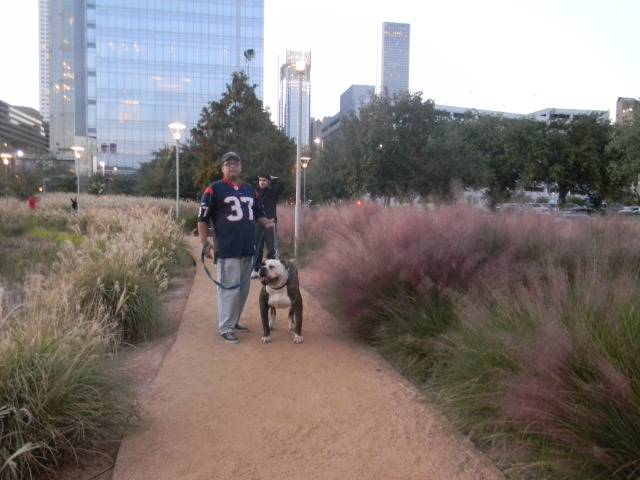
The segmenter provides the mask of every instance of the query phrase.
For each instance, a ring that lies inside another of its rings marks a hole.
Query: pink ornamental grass
[[[444,292],[464,292],[474,289],[514,288],[526,283],[528,277],[544,275],[547,266],[556,266],[572,274],[583,265],[597,264],[606,270],[637,268],[640,264],[640,227],[636,224],[610,220],[594,220],[580,223],[561,221],[551,216],[526,215],[522,216],[485,214],[467,207],[447,207],[431,212],[416,208],[384,208],[375,204],[365,204],[363,208],[351,207],[324,208],[310,214],[304,222],[305,237],[326,241],[326,247],[312,264],[318,287],[349,316],[366,314],[381,296],[399,289],[412,289],[423,295],[434,289]]]

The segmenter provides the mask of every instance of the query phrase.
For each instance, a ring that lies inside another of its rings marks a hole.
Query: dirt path
[[[282,317],[270,345],[261,345],[257,301],[260,284],[254,281],[242,322],[251,328],[238,345],[226,345],[216,333],[216,299],[213,287],[199,265],[176,340],[164,360],[156,377],[142,396],[143,426],[123,441],[113,476],[114,480],[163,479],[371,479],[474,480],[503,478],[498,471],[452,430],[440,414],[420,402],[418,392],[374,352],[340,334],[337,320],[331,318],[306,291],[302,291],[305,302],[304,345],[294,345]]]

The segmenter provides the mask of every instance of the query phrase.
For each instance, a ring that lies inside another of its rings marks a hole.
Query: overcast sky
[[[265,0],[265,51],[264,102],[274,112],[277,104],[278,54],[282,58],[285,49],[308,48],[312,50],[312,116],[319,118],[335,114],[339,109],[339,95],[352,84],[378,84],[380,65],[379,41],[382,21],[411,23],[410,88],[441,104],[525,113],[549,107],[610,110],[612,119],[615,115],[615,102],[618,96],[640,97],[640,26],[640,0],[352,0]],[[3,70],[0,74],[0,101],[38,108],[38,23],[37,0],[0,0],[2,37],[0,48]]]

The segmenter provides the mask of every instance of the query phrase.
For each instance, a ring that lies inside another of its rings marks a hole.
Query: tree
[[[361,160],[357,144],[350,139],[357,137],[357,123],[354,118],[348,118],[343,120],[341,128],[334,138],[325,142],[322,151],[316,159],[310,163],[307,174],[307,198],[311,198],[316,202],[350,198],[362,192],[362,177]]]
[[[606,148],[610,138],[610,126],[608,122],[604,123],[595,115],[575,117],[571,122],[553,122],[547,126],[545,130],[542,151],[542,159],[538,172],[537,179],[549,183],[556,182],[558,189],[558,197],[559,203],[563,204],[569,191],[588,195],[595,205],[599,206],[603,198],[611,192],[611,181],[609,175],[609,164],[611,158]]]
[[[176,189],[176,159],[175,148],[167,146],[153,153],[153,159],[149,162],[142,164],[139,171],[138,180],[135,190],[137,194],[161,197],[175,197]],[[180,164],[179,189],[181,198],[197,199],[199,193],[195,183],[197,160],[190,147],[181,145],[179,160]]]
[[[635,108],[632,120],[629,124],[622,126],[616,126],[613,132],[612,138],[607,150],[610,155],[612,160],[609,170],[612,182],[621,189],[630,186],[635,198],[636,203],[640,203],[640,109]]]
[[[434,133],[439,116],[432,101],[423,101],[420,92],[413,94],[402,94],[391,97],[385,95],[373,96],[370,102],[360,109],[358,117],[353,116],[342,121],[341,131],[333,142],[328,142],[322,157],[322,166],[317,166],[315,171],[324,170],[327,175],[314,175],[311,189],[318,188],[324,193],[339,197],[367,194],[382,198],[388,203],[391,198],[409,198],[419,194],[429,193],[434,186],[427,183],[429,177],[418,173],[428,170],[428,151],[430,139]]]
[[[471,131],[472,117],[459,121],[452,121],[447,118],[439,118],[437,122],[427,150],[427,161],[426,166],[416,174],[421,177],[419,181],[423,186],[423,191],[435,194],[443,198],[450,198],[452,193],[451,187],[454,183],[465,187],[469,186],[477,188],[485,186],[488,178],[487,163],[484,155],[477,151],[476,145],[468,138]]]
[[[269,113],[255,94],[255,85],[249,85],[247,76],[242,72],[236,72],[221,99],[216,102],[212,102],[203,109],[196,127],[191,130],[190,150],[196,161],[194,176],[197,185],[203,187],[222,175],[218,161],[224,153],[230,150],[236,151],[243,160],[243,174],[245,178],[255,177],[264,173],[281,177],[286,184],[292,185],[292,167],[295,161],[295,144],[271,122]]]

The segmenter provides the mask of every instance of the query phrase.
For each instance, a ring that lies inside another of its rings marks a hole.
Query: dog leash
[[[279,255],[278,251],[277,238],[278,238],[277,233],[277,221],[273,226],[273,249],[275,253],[275,258],[279,260]]]
[[[201,262],[203,266],[204,270],[206,274],[212,282],[222,289],[226,290],[230,290],[237,289],[247,281],[250,281],[250,277],[253,266],[257,257],[258,252],[254,253],[251,263],[251,268],[248,276],[237,284],[229,287],[222,284],[214,279],[207,267],[205,261],[207,250],[210,246],[208,242],[203,245],[201,252]],[[259,235],[264,236],[264,229]],[[261,241],[260,236],[257,238]]]

